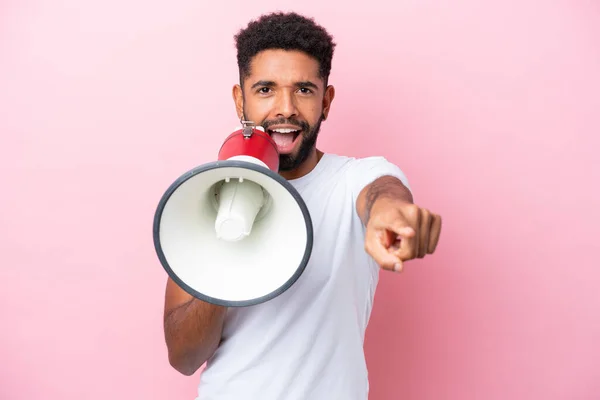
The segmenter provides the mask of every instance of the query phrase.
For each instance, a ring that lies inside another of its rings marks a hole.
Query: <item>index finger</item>
[[[388,239],[385,237],[387,233],[384,231],[370,229],[367,233],[365,240],[365,249],[367,252],[376,262],[381,268],[392,271],[400,271],[402,268],[402,261],[388,248],[387,243]]]
[[[420,223],[418,214],[412,220],[400,216],[394,220],[388,229],[389,229],[396,233],[398,236],[397,240],[400,242],[398,248],[394,253],[403,261],[411,260],[416,257],[419,247],[419,242],[420,238],[416,227],[418,227]]]

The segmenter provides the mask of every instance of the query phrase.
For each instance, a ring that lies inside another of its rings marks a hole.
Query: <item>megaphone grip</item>
[[[234,157],[245,156],[253,157],[259,160],[274,172],[278,172],[279,168],[279,155],[276,144],[268,134],[259,129],[253,129],[253,134],[249,137],[244,137],[242,128],[228,136],[219,150],[218,160],[228,160]]]

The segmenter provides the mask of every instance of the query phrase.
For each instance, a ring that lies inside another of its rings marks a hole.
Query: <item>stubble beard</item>
[[[309,126],[308,130],[303,130],[300,144],[296,154],[280,154],[280,161],[279,170],[282,172],[286,172],[294,170],[301,166],[306,161],[313,151],[316,146],[316,144],[321,124],[323,117],[320,117],[316,124],[312,127]]]

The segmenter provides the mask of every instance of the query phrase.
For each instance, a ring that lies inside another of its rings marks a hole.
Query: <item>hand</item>
[[[397,271],[402,271],[403,262],[417,258],[422,259],[428,254],[433,254],[437,246],[441,230],[442,221],[440,216],[416,205],[391,198],[384,197],[376,200],[372,207],[369,220],[366,227],[365,249],[383,269]]]

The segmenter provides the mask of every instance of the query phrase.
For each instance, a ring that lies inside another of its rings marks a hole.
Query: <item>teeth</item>
[[[282,133],[293,133],[298,132],[298,130],[292,129],[274,129],[273,132]]]

